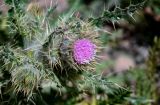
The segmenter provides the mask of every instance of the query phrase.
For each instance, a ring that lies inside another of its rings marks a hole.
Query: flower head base
[[[90,61],[94,59],[96,51],[96,45],[92,43],[89,39],[80,39],[76,41],[75,41],[74,45],[73,48],[74,46],[73,50],[73,54],[75,61],[79,64],[86,64],[90,62]]]

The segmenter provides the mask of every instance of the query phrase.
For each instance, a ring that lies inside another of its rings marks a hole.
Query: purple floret
[[[75,41],[73,50],[73,54],[75,61],[79,64],[86,64],[90,62],[90,61],[94,59],[95,54],[96,50],[95,52],[96,48],[95,50],[96,47],[95,44],[94,44],[88,39],[80,39],[76,41]]]

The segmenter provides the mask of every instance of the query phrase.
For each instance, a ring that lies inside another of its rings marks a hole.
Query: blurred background
[[[56,6],[56,10],[51,15],[49,18],[52,20],[53,24],[61,17],[65,16],[66,17],[72,14],[74,16],[78,17],[82,19],[91,19],[95,21],[95,25],[103,30],[101,36],[101,40],[104,48],[100,55],[101,60],[99,62],[100,64],[96,66],[96,71],[101,74],[105,77],[110,81],[114,82],[128,88],[132,91],[131,97],[126,99],[126,105],[160,105],[160,0],[28,0],[26,10],[34,13],[36,9],[38,14],[42,11],[47,11],[48,8]],[[10,7],[5,4],[3,0],[0,0],[0,7],[1,15],[6,15]],[[123,10],[129,13],[125,15],[120,14]],[[1,33],[3,29],[3,25],[1,25],[0,31]],[[107,13],[113,13],[113,16],[107,15]],[[0,43],[3,43],[1,36],[0,37]],[[118,11],[117,7],[122,9]],[[89,105],[85,103],[86,104],[78,104],[81,105]],[[88,98],[85,100],[89,100]]]

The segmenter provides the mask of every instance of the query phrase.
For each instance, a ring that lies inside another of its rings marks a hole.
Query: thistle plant
[[[147,71],[147,76],[150,81],[150,83],[153,83],[149,85],[150,89],[150,97],[155,101],[152,103],[156,104],[159,104],[160,97],[159,96],[159,86],[157,85],[160,80],[159,79],[159,68],[160,64],[159,61],[160,61],[158,56],[160,56],[160,38],[156,37],[154,39],[154,44],[150,50],[149,52],[149,56],[147,62],[147,68],[148,66]]]
[[[71,17],[68,19],[59,19],[56,25],[53,26],[45,13],[42,13],[37,15],[30,12],[21,7],[20,4],[16,5],[15,4],[18,0],[11,2],[7,1],[12,7],[10,11],[9,10],[9,15],[5,17],[7,20],[5,30],[9,31],[4,36],[9,40],[5,43],[0,44],[0,56],[1,58],[0,63],[1,67],[0,72],[2,75],[3,81],[8,81],[4,83],[0,81],[1,85],[0,86],[4,91],[0,93],[2,97],[0,101],[1,104],[26,104],[35,104],[34,101],[36,102],[35,95],[41,99],[41,103],[43,100],[43,92],[46,88],[50,88],[59,93],[63,94],[67,93],[70,95],[68,90],[72,90],[72,93],[81,95],[88,92],[84,91],[87,87],[92,89],[87,91],[92,91],[94,95],[98,94],[96,90],[100,87],[103,91],[114,90],[109,92],[114,94],[118,90],[124,90],[117,94],[122,94],[128,92],[122,97],[128,96],[130,92],[126,89],[121,87],[116,84],[108,82],[97,75],[95,71],[95,67],[98,63],[97,61],[98,57],[98,53],[101,49],[101,44],[99,40],[100,35],[96,26],[91,23],[93,22],[85,21],[75,17]],[[6,101],[3,97],[9,97],[11,100]],[[16,98],[22,95],[23,99]],[[87,85],[86,87],[86,82],[91,82]],[[4,35],[1,35],[2,39]],[[12,93],[12,95],[6,93]],[[4,77],[7,75],[8,78]],[[59,100],[63,98],[61,97]],[[32,9],[31,7],[28,8]]]
[[[141,3],[132,4],[132,2],[137,2],[135,1],[134,1],[130,0],[132,1],[127,1],[125,2],[129,2],[131,3],[127,6],[122,7],[121,7],[121,5],[115,5],[114,9],[112,10],[105,10],[102,15],[103,16],[101,16],[97,18],[90,18],[89,20],[93,22],[95,25],[100,26],[105,24],[103,23],[110,22],[114,25],[117,23],[119,23],[119,21],[123,19],[125,20],[129,20],[130,18],[135,21],[136,21],[134,17],[134,15],[137,11],[138,10],[143,8],[147,1],[143,0],[139,2]],[[122,0],[121,2],[122,2],[124,1]],[[123,3],[122,3],[122,6],[123,6]],[[115,29],[115,26],[114,27]]]

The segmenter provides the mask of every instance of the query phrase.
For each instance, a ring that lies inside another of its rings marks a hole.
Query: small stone
[[[135,63],[133,59],[131,57],[124,55],[119,55],[115,61],[114,71],[115,70],[117,72],[122,72],[129,69],[130,68],[131,68],[135,67]]]

